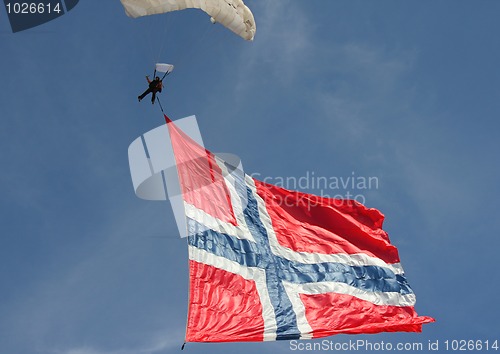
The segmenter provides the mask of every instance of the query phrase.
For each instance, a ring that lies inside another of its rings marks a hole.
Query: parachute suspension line
[[[149,56],[154,63],[159,62],[168,37],[166,35],[169,31],[169,25],[168,16],[162,17],[164,16],[152,16],[147,29],[146,34],[147,38],[144,40],[148,43],[149,49]]]
[[[160,100],[158,96],[156,96],[157,101],[161,110],[164,115],[165,115],[165,113],[161,104]]]
[[[204,37],[203,44],[200,49],[202,53],[208,52],[209,50],[213,52],[217,51],[218,48],[221,44],[223,40],[223,36],[221,35],[215,35],[214,37],[213,33],[216,31],[214,29],[217,24],[218,23],[214,23],[211,28],[213,28],[212,29],[206,32]],[[210,32],[211,33],[210,37],[214,38],[211,43],[207,40],[206,40],[208,36],[207,37],[206,33]],[[211,45],[209,49],[208,47],[209,43]]]
[[[147,41],[149,48],[149,57],[154,59],[156,54],[155,41],[155,33],[157,32],[158,26],[158,22],[159,20],[154,17],[152,17],[150,21],[148,21],[149,25],[148,26],[146,35],[147,37],[146,41]]]
[[[197,57],[201,57],[209,52],[217,52],[224,40],[223,34],[219,35],[215,34],[217,33],[216,27],[219,26],[216,22],[211,25],[209,29],[204,32],[202,36],[202,40],[199,46],[199,51],[200,55]],[[193,57],[195,56],[190,56]]]
[[[168,20],[169,16],[165,16],[165,22],[163,26],[163,33],[160,38],[161,38],[160,42],[161,42],[160,48],[158,52],[157,58],[156,58],[155,62],[159,62],[161,57],[162,56],[165,45],[165,43],[167,40],[167,34],[169,31],[169,22]]]
[[[166,76],[170,74],[171,73],[167,71],[163,76],[160,81],[163,81],[164,80]],[[156,74],[156,69],[155,72]]]
[[[177,67],[188,66],[187,62],[196,58],[199,62],[200,55],[195,55],[197,50],[202,53],[206,51],[208,46],[211,42],[206,38],[212,37],[214,25],[210,24],[206,29],[202,31],[200,35],[193,41],[185,41],[183,45],[179,49],[175,59]]]

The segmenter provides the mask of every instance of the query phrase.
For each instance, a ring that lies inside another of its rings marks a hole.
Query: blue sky
[[[500,41],[500,3],[493,1],[354,1],[247,0],[258,25],[254,43],[246,42],[220,26],[212,26],[203,12],[188,11],[134,20],[127,18],[119,1],[83,1],[67,15],[39,27],[15,34],[11,33],[4,7],[0,11],[0,112],[1,256],[0,353],[130,354],[178,352],[184,337],[187,306],[187,246],[179,237],[169,204],[139,200],[133,193],[126,150],[133,139],[163,123],[158,107],[135,99],[147,86],[144,77],[158,60],[177,65],[160,99],[173,120],[196,113],[206,147],[215,152],[231,152],[241,157],[246,172],[270,178],[303,176],[308,173],[326,177],[377,177],[379,187],[361,191],[368,206],[380,209],[386,216],[385,228],[400,251],[403,266],[417,297],[417,312],[436,318],[436,323],[425,326],[422,334],[400,333],[330,338],[339,343],[355,338],[395,343],[458,340],[500,340],[497,267],[500,221],[496,214],[499,191]],[[189,353],[290,353],[289,342],[272,343],[188,344]],[[343,189],[323,193],[346,193]],[[310,187],[307,192],[322,193]]]

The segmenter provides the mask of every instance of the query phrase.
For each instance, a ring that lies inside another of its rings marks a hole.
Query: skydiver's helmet
[[[160,81],[160,79],[157,75],[155,79],[155,80]]]

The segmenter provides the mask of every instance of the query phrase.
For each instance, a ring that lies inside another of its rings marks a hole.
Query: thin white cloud
[[[145,340],[145,342],[142,346],[133,348],[120,349],[108,350],[90,347],[89,346],[79,347],[62,350],[58,350],[50,351],[51,354],[151,354],[160,353],[170,349],[180,349],[178,340],[173,340],[172,336],[164,335],[154,335],[150,338]],[[165,333],[169,332],[166,328],[164,332]]]
[[[405,81],[405,77],[411,70],[417,54],[413,51],[388,52],[373,45],[358,43],[347,44],[323,49],[325,53],[324,57],[331,61],[330,65],[321,65],[324,69],[324,75],[331,78],[330,88],[318,87],[309,96],[317,101],[320,110],[319,118],[332,129],[341,130],[357,144],[361,140],[368,138],[372,141],[377,126],[389,123],[388,119],[393,119],[395,113],[399,112],[403,115],[413,115],[411,108],[412,93],[411,86]]]
[[[171,315],[175,310],[167,313],[167,308],[178,302],[186,304],[185,293],[179,300],[179,291],[172,291],[170,296],[165,296],[163,303],[155,302],[151,304],[141,302],[124,305],[140,296],[144,299],[161,300],[151,294],[152,289],[166,295],[166,287],[182,288],[175,277],[184,278],[184,273],[175,269],[174,261],[184,264],[181,256],[175,260],[167,259],[169,253],[165,252],[165,262],[173,268],[157,270],[159,275],[169,274],[169,278],[158,276],[150,280],[157,285],[152,286],[140,279],[148,276],[146,272],[151,272],[154,264],[151,258],[159,260],[160,255],[151,253],[151,244],[164,245],[164,241],[150,238],[167,233],[165,221],[150,205],[142,204],[144,208],[131,208],[127,205],[115,206],[116,210],[104,224],[96,223],[90,236],[75,229],[67,234],[80,244],[84,238],[90,238],[96,246],[89,248],[87,244],[81,252],[71,247],[72,259],[55,252],[52,260],[57,265],[51,273],[43,272],[37,275],[37,282],[28,285],[29,293],[19,297],[3,314],[1,326],[9,323],[8,334],[12,337],[22,337],[23,341],[40,353],[101,354],[155,353],[181,345],[184,337],[184,324],[178,322],[180,316]],[[83,346],[78,345],[94,330],[87,325],[89,321],[98,323],[102,318],[114,328],[110,328],[110,333],[114,333],[121,327],[135,331],[125,343],[134,343],[131,349],[101,349],[99,341]],[[171,227],[175,235],[169,246],[185,249],[184,241],[178,239],[177,230]],[[122,312],[142,310],[146,313],[143,318],[135,318],[132,323],[130,315]],[[147,289],[132,289],[129,284],[146,285]],[[74,347],[62,350],[67,343],[75,343]],[[163,202],[164,212],[168,213],[168,206]],[[122,303],[115,307],[115,301]]]
[[[254,42],[244,46],[240,60],[241,69],[236,90],[239,93],[248,89],[255,89],[256,82],[254,81],[255,73],[259,71],[264,70],[271,75],[274,80],[284,85],[290,84],[301,72],[307,61],[310,51],[311,36],[314,25],[302,10],[300,4],[295,1],[285,0],[269,1],[256,3],[252,10],[258,15],[257,28],[257,34]]]

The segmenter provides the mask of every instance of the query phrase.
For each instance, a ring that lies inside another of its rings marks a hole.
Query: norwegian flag
[[[387,233],[381,229],[384,217],[378,210],[368,208],[354,201],[330,199],[280,188],[238,173],[228,164],[192,140],[165,116],[175,157],[188,227],[190,290],[186,342],[215,342],[283,340],[317,338],[342,333],[352,334],[403,331],[420,332],[423,324],[435,321],[431,317],[418,316],[414,309],[415,296],[404,275],[396,247],[390,243]]]

